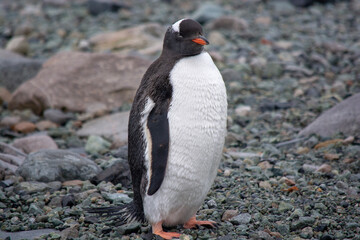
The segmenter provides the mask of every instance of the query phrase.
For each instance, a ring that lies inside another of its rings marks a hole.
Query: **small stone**
[[[322,164],[316,171],[318,172],[327,173],[331,172],[332,168],[329,164]]]
[[[260,181],[259,183],[259,187],[269,190],[273,189],[272,188],[271,184],[269,183],[271,182],[265,181]]]
[[[326,234],[325,234],[321,236],[320,239],[321,240],[335,240],[335,239],[332,235]]]
[[[249,115],[251,111],[251,107],[249,106],[238,106],[235,110],[235,112],[236,116],[240,117],[244,117]]]
[[[34,124],[30,122],[22,121],[24,122],[20,122],[14,125],[13,129],[14,131],[26,134],[31,132],[35,131],[36,127],[35,124]]]
[[[299,89],[295,89],[294,93],[294,97],[299,97],[304,95],[304,91],[302,89],[298,88]]]
[[[345,189],[345,190],[349,188],[348,184],[342,181],[338,181],[336,184],[336,187],[339,189]]]
[[[85,183],[81,180],[68,180],[70,181],[66,181],[62,183],[63,188],[64,187],[73,186],[81,186],[79,187],[83,186],[83,183]]]
[[[304,212],[300,209],[298,208],[294,210],[291,214],[291,218],[296,218],[303,217],[304,216]]]
[[[296,151],[297,154],[306,154],[311,150],[307,147],[299,147]]]
[[[91,135],[88,139],[85,146],[85,150],[89,153],[91,154],[102,153],[106,152],[111,145],[111,143],[99,136]]]
[[[337,154],[325,153],[324,156],[325,159],[330,161],[337,160],[340,158],[339,154]]]
[[[122,2],[124,1],[114,0],[88,0],[87,3],[88,11],[90,14],[95,16],[100,14],[104,12],[118,12],[118,11],[127,6]]]
[[[60,110],[56,109],[47,109],[44,111],[44,115],[45,119],[46,119],[54,123],[61,125],[65,124],[68,121],[72,119],[74,119],[74,114],[70,113],[65,113]]]
[[[90,49],[91,44],[90,43],[88,40],[82,39],[81,41],[80,39],[78,46],[79,50],[85,51]]]
[[[229,177],[231,174],[231,170],[229,169],[225,169],[224,171],[224,175],[225,177]]]
[[[309,173],[313,172],[316,172],[318,170],[319,166],[307,164],[303,164],[302,169],[306,172],[311,172]]]
[[[227,42],[227,41],[223,35],[223,34],[218,31],[211,31],[209,34],[208,39],[211,44],[221,46],[225,45]]]
[[[286,177],[282,177],[280,180],[280,183],[284,183],[288,185],[289,186],[294,186],[296,184],[295,181]]]
[[[52,128],[57,128],[58,126],[57,124],[47,120],[43,120],[43,121],[38,122],[35,124],[37,129],[40,131],[44,131]]]
[[[324,204],[320,202],[321,203],[315,203],[314,208],[315,209],[324,210],[328,209],[327,208]]]
[[[140,229],[141,225],[139,222],[135,222],[133,223],[127,224],[120,226],[117,228],[115,229],[121,234],[125,234],[123,235],[129,234],[135,232],[136,232]]]
[[[67,228],[61,231],[60,236],[61,234],[61,240],[72,239],[77,238],[79,237],[79,233],[78,228],[79,228],[78,224],[76,225],[74,225],[69,228]]]
[[[286,50],[290,49],[293,45],[293,43],[289,41],[278,41],[274,43],[275,46],[282,49]]]
[[[222,30],[230,30],[234,32],[240,32],[238,33],[246,32],[248,29],[248,24],[246,20],[244,19],[233,16],[223,16],[216,19],[210,23],[210,27],[211,29]]]
[[[102,194],[106,200],[110,201],[116,204],[117,203],[130,203],[132,200],[129,196],[123,193],[106,193],[106,192]]]
[[[281,201],[279,204],[278,210],[281,212],[286,212],[290,210],[294,209],[294,206],[288,203]]]
[[[300,217],[298,221],[292,222],[290,229],[291,227],[291,231],[295,231],[301,229],[305,228],[303,227],[312,226],[315,222],[315,218],[311,217]]]
[[[313,231],[312,227],[306,227],[302,229],[300,235],[302,238],[309,239],[313,237]]]
[[[342,162],[346,164],[349,164],[354,162],[356,160],[352,158],[345,158]]]
[[[257,17],[255,20],[256,23],[260,25],[269,26],[271,24],[272,20],[270,17]]]
[[[350,136],[345,139],[343,141],[344,144],[349,144],[353,143],[355,139],[354,136]]]
[[[213,199],[210,200],[206,202],[208,203],[205,204],[207,204],[209,208],[216,208],[217,206],[217,204],[215,200]]]
[[[41,192],[49,190],[49,185],[45,183],[32,181],[33,182],[23,182],[19,183],[19,185],[14,189],[18,192],[22,192],[23,191],[27,193],[28,194],[34,193]]]
[[[62,207],[61,200],[63,199],[59,196],[55,196],[57,197],[53,197],[48,205],[49,207],[54,208],[58,207]],[[42,221],[43,222],[44,222],[48,221],[48,217],[46,216],[47,217],[46,220]]]
[[[221,220],[224,221],[228,221],[239,213],[238,212],[237,210],[226,210],[223,215]]]
[[[29,45],[26,39],[26,37],[22,36],[18,36],[14,37],[8,42],[6,46],[6,50],[7,50],[18,53],[23,55],[27,55],[29,51]]]
[[[2,87],[0,87],[0,105],[4,103],[3,102],[9,103],[7,102],[9,102],[11,98],[11,94],[6,88]]]
[[[260,162],[257,166],[261,168],[263,170],[269,169],[273,167],[272,163],[271,165],[269,161],[262,161],[264,162]]]
[[[270,234],[264,231],[260,231],[256,232],[252,237],[251,235],[251,239],[260,239],[267,240],[271,240],[273,239]]]
[[[71,207],[75,205],[76,205],[76,201],[74,196],[73,194],[69,194],[69,195],[64,196],[61,201],[61,203],[62,207],[66,207],[67,206]]]
[[[281,224],[277,224],[276,227],[277,231],[281,232],[280,233],[280,234],[285,235],[286,235],[290,232],[290,228],[288,224],[284,224],[280,223]]]
[[[43,214],[43,210],[36,205],[35,203],[31,203],[29,207],[28,213],[30,214],[37,215]]]
[[[349,229],[356,229],[360,227],[360,224],[356,222],[348,222],[350,223],[346,223],[346,228]]]
[[[21,117],[17,116],[6,116],[2,118],[0,122],[0,126],[12,128],[14,128],[14,124],[15,125],[21,122]]]
[[[193,237],[191,235],[181,234],[179,239],[182,240],[193,240]]]
[[[208,2],[200,5],[201,7],[195,11],[192,17],[194,19],[200,23],[201,24],[203,24],[210,21],[211,20],[221,17],[225,12],[223,8],[220,6],[212,3],[208,3]]]
[[[249,223],[251,220],[251,215],[248,213],[243,213],[241,214],[240,214],[231,218],[230,221],[232,223],[236,225],[245,224]]]
[[[330,140],[318,143],[318,144],[313,148],[317,150],[322,148],[327,147],[330,145],[340,143],[344,140],[341,139],[332,139]]]

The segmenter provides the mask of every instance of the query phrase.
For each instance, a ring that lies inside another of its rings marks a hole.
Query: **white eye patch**
[[[185,19],[180,19],[182,20],[179,20],[172,25],[172,28],[174,32],[180,32],[180,23]]]

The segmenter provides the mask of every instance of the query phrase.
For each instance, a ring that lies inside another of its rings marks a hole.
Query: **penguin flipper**
[[[151,157],[150,161],[151,169],[149,182],[149,186],[147,194],[152,196],[159,189],[163,181],[165,174],[168,157],[169,147],[169,124],[167,115],[168,113],[168,104],[157,105],[157,103],[150,113],[148,117],[147,124],[150,134],[151,138]]]

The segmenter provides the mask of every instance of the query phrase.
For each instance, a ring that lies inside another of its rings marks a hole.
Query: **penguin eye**
[[[177,37],[182,39],[183,37],[180,33],[179,31],[177,34]]]

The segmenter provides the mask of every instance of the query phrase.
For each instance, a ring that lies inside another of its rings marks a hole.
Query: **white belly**
[[[144,212],[150,223],[163,221],[165,225],[173,225],[185,223],[190,217],[194,216],[207,194],[216,175],[222,152],[226,130],[227,102],[224,83],[219,72],[208,53],[205,52],[199,55],[182,59],[175,65],[170,75],[171,83],[173,87],[172,101],[169,110],[168,115],[170,134],[169,156],[165,175],[162,185],[154,195],[144,197]]]

